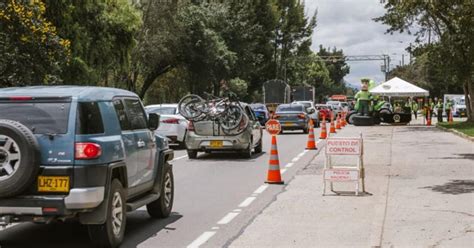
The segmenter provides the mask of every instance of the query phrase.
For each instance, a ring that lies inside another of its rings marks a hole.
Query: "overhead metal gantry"
[[[383,55],[359,55],[337,56],[320,56],[321,60],[325,61],[326,62],[332,62],[334,63],[342,61],[378,61],[376,60],[384,61],[384,65],[382,65],[381,70],[381,71],[385,73],[385,79],[388,80],[388,74],[390,70],[390,56],[385,54],[381,54]]]

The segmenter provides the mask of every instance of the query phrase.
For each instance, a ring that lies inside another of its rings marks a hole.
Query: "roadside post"
[[[281,126],[278,120],[270,119],[265,125],[267,131],[272,137],[270,155],[269,162],[269,166],[267,174],[267,179],[264,183],[273,184],[283,184],[284,182],[281,177],[280,166],[278,152],[277,144],[277,140],[276,136],[281,132]]]
[[[333,182],[355,182],[355,195],[358,197],[360,185],[364,194],[365,190],[365,176],[363,160],[363,143],[362,132],[359,137],[340,137],[328,138],[325,146],[326,159],[323,174],[323,196],[326,195],[326,185],[329,181],[331,191],[338,194],[333,187]],[[357,158],[357,162],[356,165],[346,165],[342,166],[334,165],[332,160],[332,156],[352,156]]]

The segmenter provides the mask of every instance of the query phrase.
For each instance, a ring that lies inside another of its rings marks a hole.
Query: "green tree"
[[[0,3],[0,55],[0,87],[19,86],[25,85],[55,83],[61,83],[61,66],[65,65],[69,57],[70,49],[70,41],[63,38],[58,33],[56,27],[46,18],[45,13],[46,8],[44,2],[39,0],[29,1],[8,0]]]
[[[350,72],[350,68],[347,64],[345,60],[334,60],[336,61],[325,60],[325,64],[329,72],[332,81],[334,85],[333,85],[331,94],[344,94],[346,90],[345,82],[344,81],[344,77]],[[334,47],[332,50],[324,48],[320,44],[319,50],[317,54],[322,57],[329,57],[333,56],[338,57],[344,57],[343,49],[339,50]]]

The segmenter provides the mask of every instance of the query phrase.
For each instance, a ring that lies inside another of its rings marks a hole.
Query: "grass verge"
[[[454,129],[467,135],[471,137],[474,137],[474,123],[462,122],[453,122],[452,124],[445,122],[441,123],[438,123],[439,126],[449,129]]]

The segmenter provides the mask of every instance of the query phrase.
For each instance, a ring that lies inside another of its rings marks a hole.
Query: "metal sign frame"
[[[326,195],[326,189],[327,181],[329,181],[330,187],[331,192],[338,194],[340,194],[334,190],[333,182],[355,182],[355,195],[358,196],[359,192],[360,186],[362,186],[362,193],[366,192],[365,191],[365,175],[363,159],[363,139],[361,132],[359,137],[349,137],[345,138],[341,137],[334,138],[330,138],[325,142],[336,141],[345,141],[349,142],[358,140],[358,150],[348,154],[349,153],[332,152],[328,151],[328,143],[326,143],[325,154],[326,152],[326,159],[323,171],[323,196]],[[336,155],[341,156],[357,156],[357,162],[355,166],[336,166],[332,164],[332,156]]]

